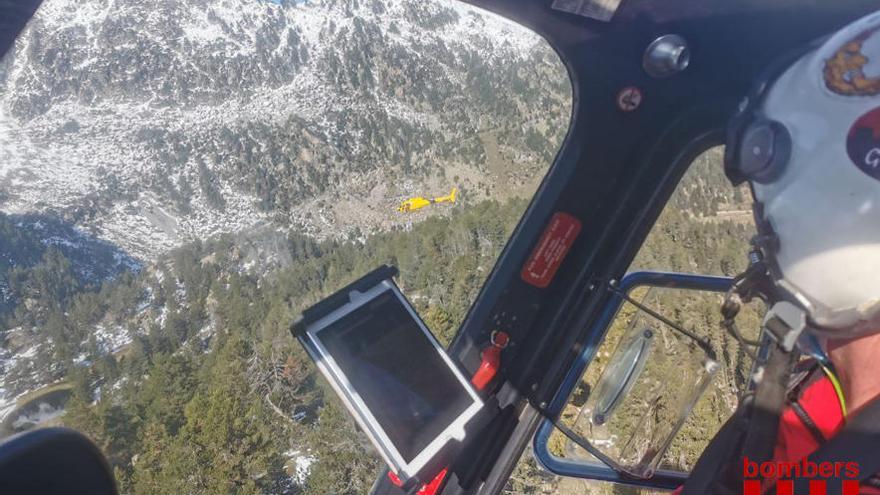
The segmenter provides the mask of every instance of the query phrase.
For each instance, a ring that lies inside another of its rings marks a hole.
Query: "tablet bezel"
[[[365,291],[351,290],[348,294],[348,302],[336,308],[325,316],[306,326],[302,340],[322,374],[326,377],[349,411],[370,439],[385,461],[403,481],[414,477],[452,441],[463,441],[465,434],[465,426],[482,410],[484,403],[471,384],[448,355],[397,287],[391,280],[385,279]],[[471,404],[453,421],[408,463],[390,439],[382,427],[321,341],[320,333],[335,322],[389,291],[407,311],[422,332],[447,365],[471,399]]]

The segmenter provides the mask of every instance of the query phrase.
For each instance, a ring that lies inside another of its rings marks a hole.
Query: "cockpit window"
[[[727,285],[717,289],[695,279],[734,276],[746,269],[750,238],[755,234],[749,192],[746,186],[732,187],[722,171],[723,148],[717,147],[700,154],[689,167],[636,256],[622,284],[630,280],[647,280],[645,272],[675,272],[682,278],[689,277],[693,287],[676,286],[672,280],[658,284],[636,281],[608,323],[597,331],[605,332],[601,344],[590,352],[590,358],[560,414],[560,420],[576,434],[588,439],[605,455],[651,484],[655,469],[678,473],[683,481],[710,440],[734,411],[746,387],[753,362],[750,350],[722,326],[721,306]],[[538,457],[571,461],[570,472],[576,475],[578,466],[605,466],[599,460],[555,430],[539,448]],[[531,475],[542,485],[561,491],[587,483],[598,493],[649,493],[632,487],[614,487],[600,482]],[[748,340],[757,340],[765,307],[755,299],[743,307],[738,317],[740,330]],[[662,320],[670,321],[708,342],[711,353],[704,352]],[[535,460],[524,454],[517,468],[523,473],[536,473]],[[663,317],[658,319],[643,308]]]
[[[383,262],[399,266],[401,286],[441,341],[449,341],[559,148],[570,118],[571,93],[566,71],[548,44],[531,32],[491,14],[451,1],[383,0],[247,0],[142,2],[138,0],[46,0],[0,65],[0,436],[49,425],[67,425],[89,434],[108,457],[124,493],[365,493],[381,464],[287,330],[295,313]]]

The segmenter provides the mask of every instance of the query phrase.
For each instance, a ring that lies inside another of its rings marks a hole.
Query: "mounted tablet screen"
[[[438,350],[399,298],[390,289],[351,312],[318,332],[318,337],[405,461],[409,463],[456,420],[474,401]]]
[[[393,266],[383,266],[364,276],[306,310],[292,326],[292,331],[391,469],[407,487],[433,479],[463,448],[471,432],[478,431],[488,423],[495,409],[487,408],[470,382],[430,332],[392,279],[397,272]]]

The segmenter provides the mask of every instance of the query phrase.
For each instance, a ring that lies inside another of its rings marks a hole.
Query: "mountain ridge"
[[[443,6],[406,0],[348,0],[283,4],[241,0],[164,2],[152,7],[130,0],[80,2],[47,0],[8,58],[0,106],[0,210],[11,213],[52,212],[146,261],[184,242],[268,223],[322,238],[339,238],[404,226],[427,215],[399,216],[393,206],[408,195],[435,194],[459,185],[466,201],[530,194],[546,168],[567,122],[564,71],[548,46],[535,35],[497,17],[459,5]],[[539,115],[523,105],[538,96],[551,106]],[[500,152],[492,159],[481,133],[490,132]]]

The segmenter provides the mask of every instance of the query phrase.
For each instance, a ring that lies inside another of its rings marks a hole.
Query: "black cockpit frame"
[[[529,402],[489,440],[499,442],[498,449],[485,449],[465,463],[483,467],[478,482],[450,479],[442,493],[448,495],[463,493],[499,494],[543,414],[609,296],[603,285],[624,273],[688,165],[706,148],[723,143],[725,124],[759,72],[774,59],[878,8],[877,1],[851,0],[624,0],[609,23],[554,10],[551,0],[467,0],[473,5],[500,14],[531,29],[549,41],[567,68],[571,80],[573,105],[570,129],[553,164],[469,312],[450,350],[471,373],[479,363],[479,354],[494,329],[509,332],[513,343],[502,357],[500,403]],[[522,281],[520,272],[556,211],[574,215],[583,226],[550,286],[542,289]],[[680,73],[663,79],[651,78],[642,67],[643,52],[653,40],[664,34],[679,34],[688,42],[691,53],[690,67]],[[644,99],[634,112],[618,108],[618,94],[626,87],[638,87]],[[373,493],[391,493],[380,480]]]

